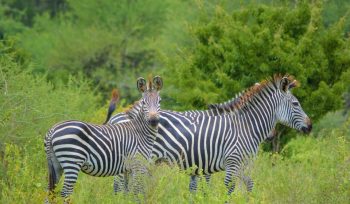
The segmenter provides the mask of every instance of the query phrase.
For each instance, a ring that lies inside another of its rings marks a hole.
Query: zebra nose
[[[154,127],[158,125],[159,121],[159,116],[157,112],[150,112],[149,119],[149,121],[150,125]]]
[[[150,118],[149,122],[152,127],[156,127],[157,126],[159,122],[159,118]]]
[[[304,133],[310,133],[312,129],[312,125],[311,121],[309,117],[308,116],[305,120],[305,122],[307,126],[308,127],[303,127],[302,130]]]

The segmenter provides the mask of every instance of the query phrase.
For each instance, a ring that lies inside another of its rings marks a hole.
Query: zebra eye
[[[299,106],[299,102],[296,101],[291,103],[295,106]]]

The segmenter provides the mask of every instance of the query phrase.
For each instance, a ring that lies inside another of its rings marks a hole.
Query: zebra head
[[[297,98],[292,94],[290,90],[297,85],[297,81],[295,80],[292,81],[287,78],[289,77],[283,77],[279,82],[279,89],[281,96],[281,102],[277,109],[276,115],[277,117],[277,121],[292,128],[299,130],[305,133],[309,133],[312,129],[312,124],[310,119],[303,110]]]
[[[153,84],[151,80],[150,79],[148,84],[147,84],[145,79],[141,77],[137,80],[137,85],[138,89],[142,94],[142,98],[140,101],[141,109],[144,116],[144,118],[148,123],[148,124],[154,128],[158,125],[159,121],[159,117],[160,103],[161,99],[159,95],[159,91],[160,91],[163,85],[163,82],[161,78],[162,77],[156,76],[153,79]]]

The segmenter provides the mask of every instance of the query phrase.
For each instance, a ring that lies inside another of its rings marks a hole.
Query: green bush
[[[69,82],[65,85],[60,85],[56,87],[46,81],[46,77],[34,77],[30,74],[31,64],[22,64],[16,61],[21,57],[15,50],[11,50],[6,44],[0,44],[0,52],[3,53],[0,57],[0,102],[2,109],[0,116],[1,125],[0,134],[1,144],[12,142],[21,145],[29,143],[41,136],[41,140],[48,129],[55,123],[65,119],[78,119],[87,120],[97,108],[96,104],[99,98],[91,91],[89,82],[85,80],[69,77]]]
[[[0,42],[0,104],[1,108],[0,115],[0,179],[0,203],[33,203],[44,196],[45,189],[47,185],[46,178],[46,162],[43,141],[45,135],[51,126],[60,121],[70,119],[77,119],[89,121],[93,114],[97,108],[96,104],[99,99],[90,88],[90,84],[86,80],[70,78],[66,85],[54,86],[46,81],[45,77],[35,77],[30,73],[31,65],[25,54],[14,48],[11,42]],[[13,197],[20,200],[13,201]],[[102,123],[104,118],[100,118]]]
[[[242,6],[240,10],[227,11],[223,8],[218,6],[211,17],[203,13],[200,23],[191,27],[195,44],[191,47],[181,50],[176,57],[169,58],[167,62],[171,71],[164,72],[164,80],[171,85],[166,92],[167,96],[173,99],[179,105],[179,109],[198,108],[205,108],[207,104],[220,102],[232,98],[235,94],[275,73],[288,73],[295,76],[297,80],[301,82],[301,87],[293,91],[300,101],[303,107],[313,121],[317,121],[320,117],[329,111],[339,109],[342,104],[342,94],[348,87],[350,81],[349,76],[350,61],[349,38],[345,34],[344,25],[347,20],[343,18],[328,27],[324,27],[321,12],[323,8],[321,3],[307,4],[302,1],[293,7],[287,6],[278,6],[256,5]],[[169,101],[169,105],[173,106],[173,101]]]
[[[157,43],[166,20],[167,1],[115,1],[111,0],[100,2],[92,0],[87,1],[83,4],[77,0],[69,0],[67,4],[68,10],[52,17],[47,13],[40,14],[35,18],[33,27],[18,35],[22,46],[30,53],[37,64],[33,69],[34,74],[47,74],[48,79],[55,84],[61,81],[66,83],[70,75],[76,76],[80,74],[91,80],[94,86],[106,97],[112,88],[119,87],[125,90],[123,97],[129,100],[129,104],[138,98],[138,93],[134,88],[134,84],[129,82],[134,80],[141,75],[146,75],[157,67],[159,63],[157,56]]]
[[[349,132],[344,132],[344,127],[335,130],[326,136],[319,139],[311,137],[298,137],[289,142],[279,155],[270,155],[267,153],[260,154],[254,167],[253,173],[256,177],[255,188],[253,194],[256,199],[263,203],[347,203],[350,197],[350,193],[348,190],[350,187],[350,174],[348,170],[350,167],[350,141],[345,138],[349,138]]]

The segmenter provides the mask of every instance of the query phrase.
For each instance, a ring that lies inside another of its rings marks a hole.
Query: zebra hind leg
[[[248,192],[251,192],[253,188],[254,184],[253,180],[248,176],[244,176],[243,174],[242,179],[246,186]]]
[[[62,192],[61,190],[61,195],[64,199],[65,203],[70,202],[69,197],[73,192],[73,189],[75,184],[77,180],[78,174],[81,168],[81,165],[74,165],[70,166],[67,166],[63,168],[65,179],[64,177],[64,182]]]

